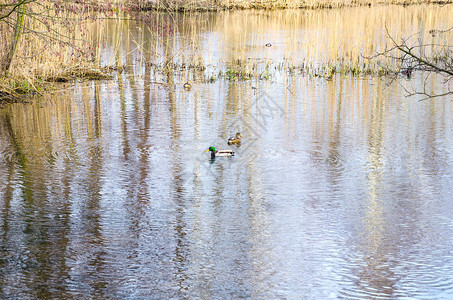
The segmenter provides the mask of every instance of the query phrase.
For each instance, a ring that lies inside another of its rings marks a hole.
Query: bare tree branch
[[[384,57],[387,64],[384,68],[392,82],[402,76],[409,81],[412,77],[414,72],[421,72],[424,79],[424,83],[420,90],[415,90],[411,91],[402,86],[408,97],[417,95],[425,97],[421,100],[424,100],[453,94],[453,90],[450,86],[453,80],[453,45],[444,44],[435,42],[425,43],[421,39],[422,33],[416,33],[406,38],[401,38],[401,42],[397,42],[393,36],[389,33],[388,27],[385,27],[387,35],[391,43],[390,47],[386,47],[383,51],[366,58],[370,60]],[[431,74],[439,74],[443,80],[443,84],[447,85],[447,92],[438,93],[428,92],[427,81]],[[430,30],[429,33],[434,37],[439,34],[451,34],[453,31],[453,27],[446,30]]]
[[[4,4],[0,5],[0,7],[7,7],[12,6],[12,7],[8,13],[0,15],[0,21],[7,18],[12,14],[13,14],[16,9],[22,5],[24,5],[30,3],[35,2],[35,0],[22,0],[17,3],[8,4]]]

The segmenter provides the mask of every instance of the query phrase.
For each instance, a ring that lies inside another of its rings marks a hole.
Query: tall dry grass
[[[144,10],[180,11],[212,11],[236,9],[264,9],[268,10],[277,9],[295,9],[299,8],[308,9],[339,8],[343,7],[360,6],[387,5],[400,5],[431,4],[443,4],[452,3],[452,0],[251,0],[195,0],[191,1],[177,0],[152,0],[148,1],[141,1],[137,7]]]
[[[11,92],[41,91],[50,82],[60,82],[82,77],[89,78],[109,78],[105,68],[130,68],[139,65],[163,74],[181,73],[181,80],[214,80],[222,76],[232,80],[256,78],[267,79],[275,70],[292,73],[298,72],[329,77],[336,72],[357,74],[376,71],[376,65],[368,64],[364,57],[385,48],[387,36],[384,28],[387,24],[390,32],[396,39],[402,34],[412,34],[420,30],[419,25],[414,19],[414,15],[423,21],[424,30],[438,29],[440,19],[444,20],[451,10],[439,8],[427,10],[423,7],[383,6],[341,10],[254,10],[239,12],[225,11],[213,13],[188,12],[180,13],[157,12],[137,14],[133,12],[124,20],[124,8],[146,9],[149,2],[163,9],[181,10],[178,5],[203,5],[207,8],[216,6],[222,8],[252,8],[267,4],[272,5],[262,8],[281,7],[299,7],[300,1],[221,1],[195,2],[177,1],[136,2],[135,8],[122,2],[107,7],[97,6],[78,11],[74,5],[48,9],[51,1],[27,5],[27,10],[36,14],[45,11],[45,18],[27,17],[23,32],[8,76],[0,79],[0,90]],[[309,0],[302,2],[312,8],[328,6],[365,5],[369,3],[365,1],[320,1]],[[12,38],[11,26],[0,21],[0,53],[3,57]],[[167,76],[155,80],[159,82],[174,80]],[[373,1],[373,5],[383,2]],[[407,2],[395,1],[400,4]]]
[[[90,78],[98,78],[109,77],[100,68],[100,54],[104,45],[103,40],[103,28],[106,19],[121,17],[120,10],[112,7],[100,9],[99,5],[85,5],[69,2],[65,4],[61,1],[59,5],[52,1],[40,1],[30,3],[25,5],[25,21],[19,37],[18,44],[8,71],[0,80],[0,89],[5,94],[15,94],[26,93],[30,91],[38,92],[50,82],[61,82],[81,77]],[[9,18],[3,19],[0,23],[0,58],[4,58],[10,47],[11,43],[14,38],[13,30],[16,13],[14,12]]]

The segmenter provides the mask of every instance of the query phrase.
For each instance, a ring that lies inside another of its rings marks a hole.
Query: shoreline
[[[282,1],[278,0],[262,1],[245,1],[241,0],[235,1],[223,1],[200,1],[183,4],[176,2],[167,2],[163,4],[158,1],[148,1],[148,3],[139,7],[136,12],[156,11],[159,12],[209,12],[233,10],[275,10],[298,9],[305,9],[309,10],[318,9],[330,9],[354,7],[366,7],[392,5],[402,6],[423,5],[444,5],[453,4],[453,0],[440,1],[438,0],[398,0],[392,1],[380,0],[376,1],[370,0],[358,0],[336,1],[323,0],[305,1]]]
[[[53,89],[54,85],[63,82],[71,82],[75,80],[108,80],[113,77],[113,71],[121,70],[132,66],[111,64],[100,68],[99,63],[100,44],[93,51],[88,61],[80,61],[71,66],[58,65],[44,70],[51,70],[48,74],[40,73],[38,69],[34,69],[30,76],[15,77],[14,75],[21,75],[20,71],[0,78],[0,103],[5,103],[4,99],[20,99],[29,95],[34,96]],[[296,73],[309,76],[322,77],[329,79],[336,74],[342,74],[356,76],[368,75],[373,76],[381,76],[387,73],[377,65],[360,63],[352,61],[327,62],[323,67],[314,67],[308,62],[301,65],[295,64],[286,64],[279,67],[279,71],[283,71],[292,74]],[[242,61],[227,68],[218,69],[212,74],[207,74],[209,82],[221,79],[234,80],[267,79],[274,77],[273,68],[256,71],[255,66],[247,66],[246,62]],[[151,63],[154,67],[154,72],[165,73],[168,69],[188,71],[193,68],[201,70],[207,66],[189,60],[189,62],[174,62],[163,65]],[[436,5],[433,3],[453,3],[453,1],[428,1],[423,2],[407,1],[414,5]],[[356,7],[362,7],[368,12],[368,8],[356,0],[353,4],[332,9],[346,9]],[[269,9],[238,8],[242,10],[254,12],[259,11],[269,11]],[[179,13],[174,11],[165,11],[161,7],[157,9],[148,8],[148,12],[159,10],[163,13]],[[200,10],[184,10],[184,12],[215,12],[207,7],[204,11]],[[380,8],[393,5],[403,7],[402,5],[380,2]],[[261,3],[284,3],[275,1],[267,2],[252,2],[252,4]],[[285,8],[274,9],[284,11],[294,8],[287,7]],[[305,8],[298,8],[294,10],[308,10]],[[240,2],[231,2],[230,6],[236,4]],[[213,3],[211,2],[197,2],[201,3]],[[142,9],[142,14],[147,15]],[[185,16],[190,18],[190,13]]]

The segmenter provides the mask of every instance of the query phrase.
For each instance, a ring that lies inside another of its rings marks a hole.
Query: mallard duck
[[[241,137],[242,137],[240,133],[238,131],[235,136],[228,139],[228,144],[240,144],[241,142]]]
[[[213,159],[216,157],[230,157],[234,155],[234,152],[231,150],[216,150],[215,147],[211,146],[212,147],[208,147],[210,148],[205,151],[207,152],[211,152],[211,159]]]
[[[185,90],[190,90],[192,86],[190,82],[185,82],[183,86]]]

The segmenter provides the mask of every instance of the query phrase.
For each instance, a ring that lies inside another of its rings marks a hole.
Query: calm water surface
[[[43,97],[31,104],[16,104],[3,107],[0,113],[0,299],[60,298],[166,299],[173,298],[216,299],[254,298],[259,299],[451,299],[453,294],[453,104],[448,97],[419,102],[417,98],[406,98],[403,87],[422,86],[421,73],[408,80],[402,78],[392,82],[382,78],[335,76],[331,79],[276,72],[271,80],[230,81],[222,79],[206,84],[195,72],[162,76],[139,64],[139,50],[126,51],[133,66],[128,72],[118,73],[112,81],[78,83]],[[209,146],[235,150],[235,157],[211,160],[205,151]],[[319,12],[314,23],[300,26],[298,30],[311,33],[330,19],[323,15],[339,11]],[[239,131],[243,134],[242,145],[227,146],[226,139]],[[176,53],[177,44],[191,38],[182,34],[171,37],[171,49]],[[287,42],[286,30],[279,37],[269,28],[274,44]],[[186,92],[181,85],[188,77],[194,81],[192,89]],[[209,33],[227,40],[237,38],[220,31]],[[439,79],[433,78],[431,85],[437,91],[444,89]],[[229,64],[226,54],[220,63]],[[266,40],[260,33],[256,41]]]

